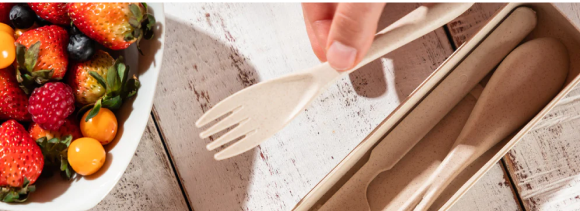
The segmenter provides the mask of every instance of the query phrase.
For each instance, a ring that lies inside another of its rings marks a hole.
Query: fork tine
[[[251,149],[255,147],[261,143],[263,137],[257,136],[257,130],[252,130],[254,131],[249,132],[245,137],[235,143],[223,150],[215,154],[214,157],[217,160],[221,160],[229,158],[238,155]]]
[[[242,114],[235,111],[233,113],[209,128],[200,133],[200,138],[204,139],[214,134],[234,125],[240,123],[247,121],[250,118]]]
[[[195,123],[195,124],[198,128],[203,126],[224,115],[230,112],[234,112],[238,111],[244,107],[242,105],[238,105],[236,101],[229,98],[231,98],[232,97],[228,97],[214,106],[209,110],[202,115]],[[236,106],[238,107],[233,107]]]
[[[250,134],[256,130],[256,129],[251,128],[253,124],[249,124],[248,121],[250,119],[245,119],[236,127],[225,134],[221,136],[217,139],[208,144],[207,144],[206,148],[211,151],[219,147],[232,141],[241,136],[245,135]]]

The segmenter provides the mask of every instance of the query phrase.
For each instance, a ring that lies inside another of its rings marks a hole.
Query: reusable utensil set
[[[568,57],[566,49],[558,40],[551,38],[543,38],[530,41],[513,50],[536,25],[536,17],[530,8],[518,8],[497,28],[463,61],[458,66],[447,78],[470,78],[475,81],[466,81],[466,90],[453,90],[457,93],[448,96],[464,96],[490,71],[501,62],[497,69],[484,89],[460,134],[450,152],[439,167],[415,194],[403,205],[401,209],[427,210],[449,183],[466,167],[490,148],[511,134],[539,112],[562,88],[568,72]],[[196,122],[196,126],[201,127],[223,116],[223,119],[199,134],[203,139],[225,129],[235,126],[231,130],[207,145],[208,150],[213,150],[234,140],[240,139],[215,155],[216,160],[225,159],[242,153],[256,146],[285,126],[316,97],[338,78],[446,24],[470,8],[473,3],[439,3],[420,7],[383,30],[377,35],[369,51],[360,64],[350,71],[341,73],[334,70],[326,63],[302,72],[263,82],[245,89],[223,100],[207,112]],[[411,149],[414,144],[398,149],[395,141],[419,142],[452,107],[445,111],[430,110],[429,105],[437,103],[439,99],[430,99],[428,95],[415,110],[424,112],[414,112],[407,117],[374,148],[368,162],[351,177],[328,201],[320,210],[334,210],[338,207],[347,210],[369,210],[366,194],[368,184],[380,173],[391,168]],[[425,121],[417,126],[425,128],[420,134],[402,129],[412,115],[430,115],[434,122]],[[347,199],[345,193],[357,192],[356,197]],[[437,87],[432,91],[449,90],[449,87]],[[393,152],[392,147],[397,148],[396,153],[382,153],[386,151]],[[449,102],[459,103],[460,98]]]
[[[454,84],[448,83],[442,83],[437,87],[405,118],[372,150],[369,161],[350,178],[328,201],[320,210],[334,210],[347,208],[343,210],[369,210],[366,194],[367,186],[379,173],[389,170],[402,159],[413,146],[417,143],[471,90],[509,54],[532,30],[536,24],[534,11],[527,8],[518,8],[500,25],[450,73],[446,80],[460,81],[470,78],[458,87]],[[430,185],[426,183],[423,187],[404,203],[401,210],[411,209]],[[441,102],[448,102],[444,107]],[[446,110],[439,110],[446,107]]]

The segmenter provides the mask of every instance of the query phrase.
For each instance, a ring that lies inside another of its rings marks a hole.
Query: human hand
[[[362,60],[370,47],[376,33],[378,21],[383,10],[385,3],[303,3],[302,5],[305,23],[309,39],[313,50],[319,60],[323,62],[327,61],[335,69],[339,71],[345,71],[353,68]]]

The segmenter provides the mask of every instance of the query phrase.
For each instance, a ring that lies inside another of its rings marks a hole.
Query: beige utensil
[[[420,142],[416,145],[391,169],[377,175],[368,186],[367,191],[368,202],[371,210],[394,211],[406,210],[405,207],[409,200],[429,178],[441,163],[457,138],[469,116],[483,88],[481,85],[478,85],[467,95],[440,121],[429,132]],[[417,201],[411,205],[414,206],[419,202]]]
[[[568,71],[569,58],[565,45],[553,38],[541,38],[524,43],[509,54],[499,66],[484,89],[463,129],[450,152],[429,180],[431,184],[423,199],[415,208],[416,211],[427,210],[437,197],[456,176],[467,166],[479,156],[522,126],[541,110],[563,87]]]
[[[438,3],[421,6],[377,34],[373,43],[365,57],[353,70],[346,72],[339,72],[331,68],[327,62],[306,71],[259,83],[236,93],[217,104],[203,115],[196,123],[197,128],[203,126],[227,114],[229,115],[211,127],[200,133],[200,138],[206,138],[227,128],[237,125],[236,127],[207,145],[207,150],[213,150],[236,139],[241,138],[235,143],[216,154],[215,159],[222,160],[239,154],[251,149],[276,133],[288,123],[329,86],[337,79],[398,48],[442,26],[457,17],[471,7],[472,3]]]
[[[320,210],[370,210],[366,195],[368,184],[380,173],[390,169],[418,142],[471,90],[494,68],[501,62],[506,55],[532,31],[536,24],[535,12],[528,8],[518,8],[508,17],[476,48],[443,80],[460,81],[464,83],[442,83],[438,86],[406,117],[372,150],[369,160],[322,206]],[[416,202],[421,196],[416,194]]]

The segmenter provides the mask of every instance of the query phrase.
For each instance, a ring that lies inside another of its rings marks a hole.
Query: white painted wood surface
[[[531,131],[506,155],[506,161],[526,210],[558,210],[565,211],[580,210],[580,92],[580,87],[577,87],[565,98]]]
[[[503,168],[502,164],[498,163],[491,169],[487,172],[485,176],[478,181],[466,194],[461,197],[461,199],[454,204],[449,211],[487,211],[491,210],[498,211],[518,211],[522,210],[514,194],[512,184],[506,176],[506,173]]]
[[[166,4],[167,24],[167,36],[163,72],[160,76],[154,107],[154,113],[194,210],[289,210],[384,118],[453,51],[442,28],[433,32],[340,80],[319,98],[282,131],[256,149],[229,160],[215,161],[205,147],[209,140],[202,140],[197,136],[201,130],[195,128],[193,123],[204,111],[231,94],[251,84],[307,68],[319,63],[310,48],[304,27],[300,4]],[[380,24],[382,28],[412,10],[418,4],[388,4]],[[498,172],[491,181],[496,181],[504,174]]]

